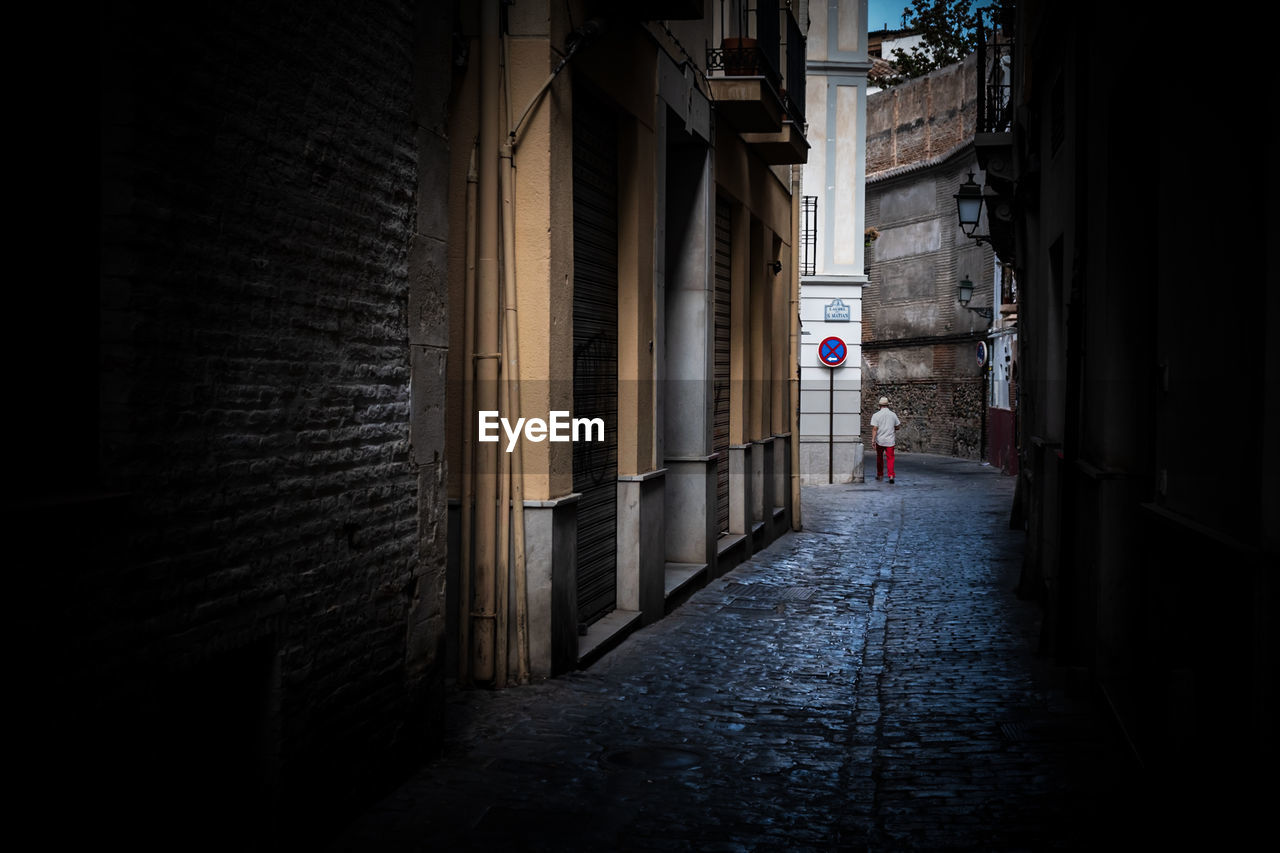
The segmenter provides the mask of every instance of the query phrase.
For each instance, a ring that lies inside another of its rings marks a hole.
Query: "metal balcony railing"
[[[776,89],[782,85],[779,64],[780,45],[778,0],[754,0],[754,5],[750,5],[747,0],[720,0],[720,29],[722,40],[720,47],[707,49],[707,72],[719,71],[725,76],[764,76]]]
[[[818,198],[814,196],[802,196],[801,207],[800,248],[801,249],[800,272],[801,276],[812,276],[816,274],[817,209]]]
[[[789,117],[802,129],[805,125],[805,117],[806,49],[805,38],[791,9],[787,8],[782,13],[784,20],[786,39],[786,72],[783,97],[784,107]]]
[[[1012,128],[1012,81],[1013,43],[1001,29],[985,30],[980,17],[978,28],[977,60],[978,88],[977,111],[977,131],[981,133],[1001,133],[1010,132]]]

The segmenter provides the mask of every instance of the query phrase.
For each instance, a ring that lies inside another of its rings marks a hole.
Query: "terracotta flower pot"
[[[757,74],[758,64],[756,46],[758,41],[754,38],[742,37],[727,37],[722,40],[725,72],[726,76],[751,76]]]

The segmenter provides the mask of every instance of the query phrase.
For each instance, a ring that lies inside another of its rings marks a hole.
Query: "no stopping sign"
[[[825,366],[833,368],[841,366],[847,357],[848,349],[844,341],[838,337],[833,336],[822,339],[818,348],[818,361]]]

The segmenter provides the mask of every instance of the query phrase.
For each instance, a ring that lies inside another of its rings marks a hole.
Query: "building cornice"
[[[958,157],[969,149],[976,155],[973,137],[969,138],[943,153],[924,160],[897,166],[867,175],[864,182],[868,185],[878,183],[938,166]]]
[[[806,72],[811,73],[818,73],[826,75],[844,74],[867,74],[874,65],[871,61],[814,60],[806,62]]]
[[[893,339],[868,340],[861,343],[862,350],[877,350],[951,343],[958,343],[976,340],[985,340],[990,334],[991,329],[982,329],[967,332]]]

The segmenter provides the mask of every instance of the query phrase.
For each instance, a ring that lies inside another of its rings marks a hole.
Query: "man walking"
[[[898,416],[888,408],[889,402],[887,398],[882,396],[878,402],[880,408],[870,419],[872,430],[872,441],[876,454],[877,471],[876,480],[881,481],[885,473],[885,457],[887,456],[888,483],[893,484],[895,480],[894,454],[895,450],[895,432],[900,423]]]

